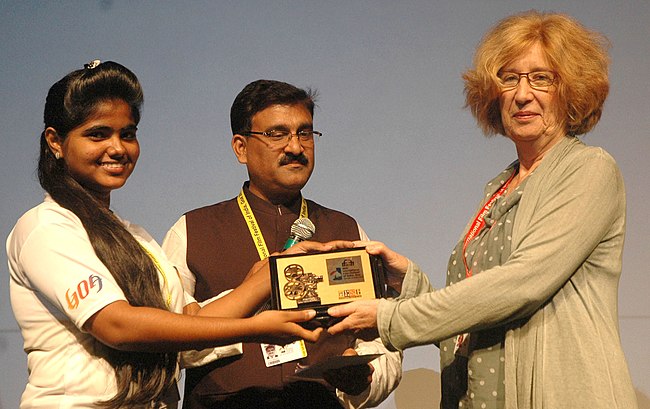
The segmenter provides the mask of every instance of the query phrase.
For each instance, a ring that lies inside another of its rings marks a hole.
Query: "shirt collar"
[[[245,196],[254,212],[260,212],[269,214],[280,215],[290,214],[299,215],[300,213],[302,195],[300,195],[294,200],[292,202],[282,205],[275,205],[255,195],[249,188],[249,183],[248,181],[243,184],[243,189]]]

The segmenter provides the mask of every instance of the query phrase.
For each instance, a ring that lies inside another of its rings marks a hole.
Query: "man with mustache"
[[[324,242],[337,239],[350,240],[368,239],[365,233],[352,217],[303,198],[300,192],[313,172],[315,141],[321,134],[313,129],[314,97],[313,93],[283,82],[267,80],[259,80],[249,84],[238,94],[231,108],[232,148],[239,162],[246,165],[249,177],[237,197],[217,204],[193,210],[182,216],[166,235],[163,247],[170,259],[178,268],[187,291],[199,301],[204,301],[238,286],[254,263],[283,248],[293,222],[300,217],[308,217],[317,228],[312,240]],[[401,353],[387,351],[380,341],[364,342],[349,335],[331,336],[325,333],[316,344],[306,344],[306,357],[301,351],[300,345],[288,345],[278,357],[269,355],[263,344],[246,343],[214,350],[206,356],[195,354],[192,365],[202,365],[188,370],[185,385],[184,408],[358,408],[377,405],[393,391],[401,378]],[[368,365],[361,365],[327,376],[328,382],[301,382],[290,378],[300,368],[330,356],[344,354],[349,355],[379,353],[385,354]]]

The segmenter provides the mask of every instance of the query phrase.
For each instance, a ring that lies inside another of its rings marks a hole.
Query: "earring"
[[[57,160],[58,160],[62,157],[61,156],[59,152],[55,152],[54,155]]]

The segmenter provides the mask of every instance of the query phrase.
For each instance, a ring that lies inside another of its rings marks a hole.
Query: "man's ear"
[[[57,159],[63,158],[63,150],[62,145],[63,141],[56,130],[51,127],[47,127],[44,132],[46,141],[50,149]]]
[[[232,149],[236,156],[239,163],[243,164],[247,164],[247,139],[244,135],[236,134],[232,138],[231,143]]]

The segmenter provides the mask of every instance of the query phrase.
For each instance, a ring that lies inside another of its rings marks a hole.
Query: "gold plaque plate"
[[[355,248],[315,254],[286,255],[270,256],[271,282],[271,305],[274,310],[286,310],[316,309],[318,319],[325,321],[330,318],[326,312],[329,307],[351,301],[381,298],[386,294],[383,269],[380,257],[369,255],[364,248]]]

